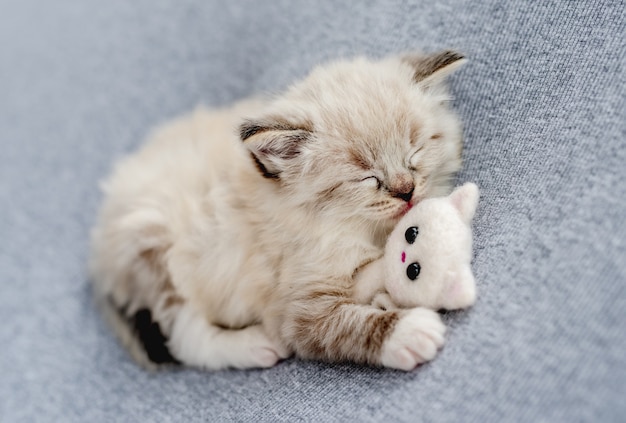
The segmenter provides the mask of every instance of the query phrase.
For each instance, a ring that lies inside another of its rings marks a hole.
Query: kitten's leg
[[[384,267],[384,259],[377,259],[358,269],[356,273],[353,277],[354,284],[352,297],[359,303],[364,304],[370,304],[378,292],[384,291],[384,284],[383,284],[385,276]]]
[[[197,313],[189,306],[183,306],[174,320],[168,346],[174,356],[183,363],[208,369],[220,369],[230,367],[238,368],[273,367],[280,359],[289,356],[287,351],[278,344],[270,340],[261,325],[254,325],[238,330],[226,329],[210,324],[204,317]]]
[[[410,370],[419,364],[433,359],[444,342],[445,327],[437,313],[429,309],[417,308],[406,310],[381,310],[368,305],[357,304],[349,295],[349,291],[326,285],[325,290],[317,284],[318,289],[309,291],[306,296],[292,302],[287,322],[283,327],[283,337],[289,341],[296,354],[304,358],[311,358],[332,361],[352,361],[379,365],[406,370]]]

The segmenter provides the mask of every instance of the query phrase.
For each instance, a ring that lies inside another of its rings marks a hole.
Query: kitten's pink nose
[[[403,251],[401,255],[401,260],[403,264],[406,260],[406,253]]]

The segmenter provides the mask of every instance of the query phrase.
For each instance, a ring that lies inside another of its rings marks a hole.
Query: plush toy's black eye
[[[407,229],[405,233],[405,237],[406,241],[410,244],[414,243],[419,232],[418,227],[414,226],[412,226]]]
[[[419,276],[421,268],[419,264],[420,263],[414,262],[408,266],[406,271],[407,275],[407,277],[411,280],[415,280]]]

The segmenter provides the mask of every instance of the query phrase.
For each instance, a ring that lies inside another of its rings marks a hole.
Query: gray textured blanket
[[[2,3],[0,18],[0,334],[0,422],[210,421],[418,421],[455,422],[528,421],[623,421],[626,415],[626,295],[626,149],[625,6],[623,1],[514,1],[480,0],[330,2],[326,1],[209,1],[137,0],[39,2],[25,0]],[[480,296],[474,309],[449,316],[448,344],[435,361],[409,373],[355,366],[288,360],[269,370],[206,372],[183,370],[150,374],[137,367],[117,343],[92,305],[85,268],[89,230],[100,200],[97,184],[117,158],[136,147],[152,126],[200,104],[221,105],[257,92],[279,90],[319,63],[336,57],[363,54],[378,56],[415,49],[458,48],[471,62],[452,78],[452,90],[466,129],[465,165],[459,181],[476,181],[483,193],[475,224],[475,271]]]

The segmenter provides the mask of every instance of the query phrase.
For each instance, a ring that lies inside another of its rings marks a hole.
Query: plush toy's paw
[[[382,310],[393,310],[399,308],[393,301],[388,293],[384,292],[380,292],[374,296],[372,302],[372,306],[373,306]]]
[[[423,308],[414,308],[407,312],[398,322],[391,335],[384,343],[381,356],[381,362],[384,366],[408,371],[413,369],[419,364],[433,359],[444,343],[444,336],[446,329],[437,312]]]

